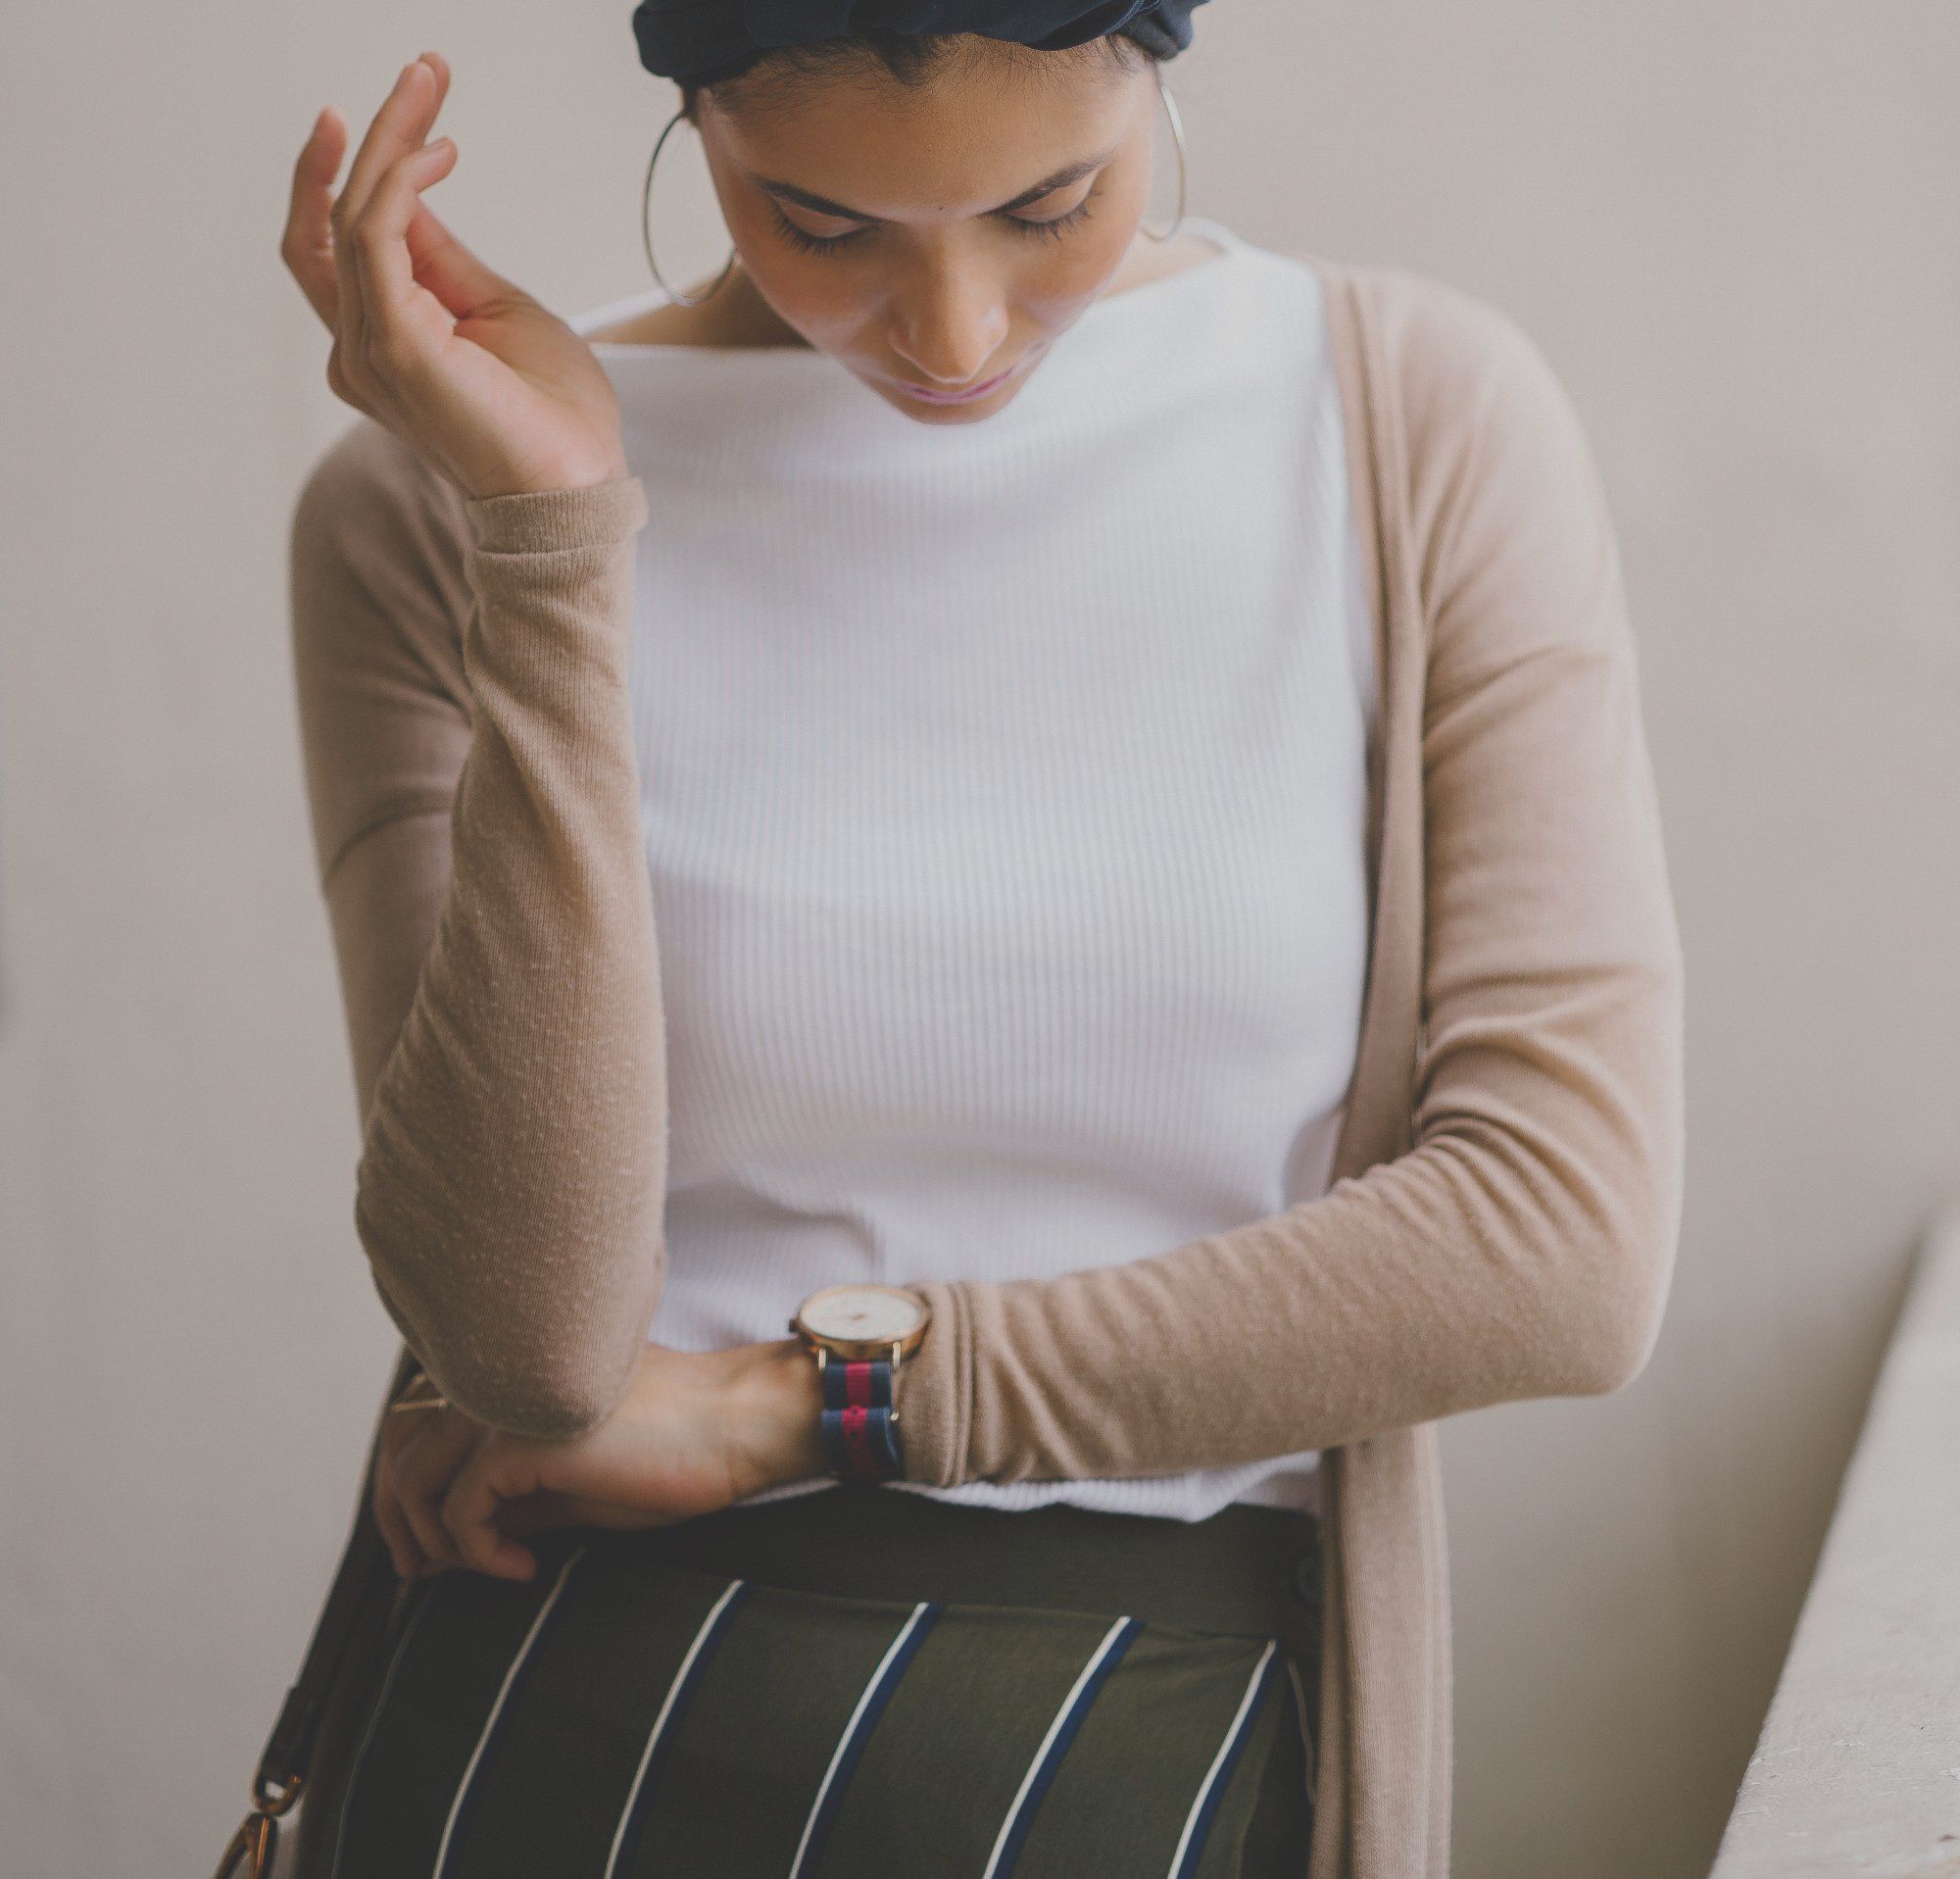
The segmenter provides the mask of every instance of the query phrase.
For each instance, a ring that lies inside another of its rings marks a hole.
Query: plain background
[[[1618,1396],[1482,1411],[1445,1429],[1457,1617],[1458,1868],[1464,1879],[1674,1879],[1704,1872],[1768,1702],[1921,1226],[1955,1183],[1960,1099],[1960,363],[1959,13],[1946,1],[1498,0],[1459,7],[1211,0],[1172,76],[1191,141],[1192,205],[1270,247],[1417,267],[1494,301],[1533,332],[1568,385],[1595,445],[1620,527],[1690,975],[1690,1204],[1669,1320],[1649,1369]],[[625,4],[571,10],[481,1],[231,4],[170,9],[13,9],[3,77],[0,765],[0,1868],[44,1879],[154,1879],[212,1866],[326,1588],[394,1344],[350,1225],[356,1125],[334,974],[304,819],[284,615],[284,535],[299,478],[351,415],[325,388],[326,336],[275,255],[293,157],[316,109],[336,102],[359,137],[397,70],[426,44],[450,56],[460,163],[431,200],[484,256],[564,313],[641,290],[640,178],[676,94],[636,66]],[[656,224],[672,277],[693,278],[726,253],[691,132],[663,154]]]

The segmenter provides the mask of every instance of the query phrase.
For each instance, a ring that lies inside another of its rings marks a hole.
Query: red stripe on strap
[[[867,1360],[849,1360],[845,1365],[846,1397],[847,1405],[867,1408],[871,1406],[871,1362]]]
[[[865,1406],[853,1405],[841,1410],[841,1424],[847,1458],[851,1472],[861,1478],[876,1477],[880,1471],[870,1444],[868,1430],[870,1411]]]

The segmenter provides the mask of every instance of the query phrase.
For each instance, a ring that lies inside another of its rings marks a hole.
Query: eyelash
[[[772,200],[770,206],[779,232],[783,238],[806,253],[832,255],[870,230],[860,228],[836,237],[817,237],[799,227],[784,215]],[[1057,218],[1039,223],[1012,217],[1005,218],[1014,227],[1031,236],[1060,239],[1067,230],[1091,218],[1090,204],[1096,193],[1093,189],[1076,208]]]

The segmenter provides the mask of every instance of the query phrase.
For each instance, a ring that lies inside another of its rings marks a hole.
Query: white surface
[[[1921,1254],[1758,1747],[1748,1765],[1712,1879],[1834,1879],[1849,1874],[1934,1879],[1960,1872],[1960,1210],[1945,1215]]]

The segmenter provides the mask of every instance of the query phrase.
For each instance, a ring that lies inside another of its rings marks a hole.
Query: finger
[[[467,1451],[466,1445],[460,1448],[454,1433],[426,1427],[414,1436],[397,1459],[396,1475],[403,1511],[430,1568],[437,1571],[465,1563],[439,1514],[441,1503]],[[430,1412],[431,1422],[443,1412]]]
[[[426,317],[435,313],[418,284],[407,238],[419,199],[419,190],[447,173],[455,159],[455,144],[446,138],[404,156],[382,178],[364,213],[353,223],[350,239],[355,254],[366,359],[395,371],[447,335],[453,322],[441,315],[439,331]]]
[[[288,217],[280,246],[281,256],[322,321],[331,329],[335,327],[338,298],[330,216],[333,204],[332,185],[346,147],[346,124],[337,110],[329,104],[317,117],[296,161],[289,201]]]
[[[499,1532],[507,1537],[519,1537],[552,1531],[584,1521],[584,1514],[577,1499],[554,1490],[541,1489],[527,1495],[506,1499],[499,1508],[497,1517]]]
[[[472,254],[422,200],[420,192],[449,175],[457,156],[454,140],[447,137],[396,161],[376,187],[357,227],[369,229],[374,247],[357,241],[354,256],[363,297],[361,320],[367,345],[379,348],[396,341],[414,345],[414,328],[394,323],[398,316],[406,320],[416,303],[416,286],[423,288],[451,315],[450,324],[430,327],[429,338],[445,339],[456,321],[493,302],[523,298],[522,291]],[[431,123],[450,84],[449,67],[437,52],[425,52],[419,57],[436,71],[438,85]]]
[[[432,67],[417,58],[404,67],[373,117],[353,163],[339,203],[346,222],[358,220],[384,172],[401,157],[421,146],[433,122],[442,85]]]
[[[342,347],[352,360],[365,360],[367,343],[357,263],[353,250],[352,232],[381,173],[402,155],[420,146],[433,117],[436,82],[433,70],[418,59],[405,66],[370,123],[331,215],[340,316],[337,328]]]
[[[427,1560],[405,1516],[392,1479],[377,1471],[372,1506],[377,1525],[388,1548],[397,1576],[405,1578],[416,1576]]]
[[[406,235],[416,279],[429,289],[459,319],[494,295],[515,293],[514,284],[492,271],[469,252],[419,198]],[[451,83],[452,72],[447,60],[437,51],[424,50],[418,56],[436,74],[437,90],[429,121],[431,125],[440,113]]]
[[[484,263],[454,234],[425,201],[417,197],[415,211],[405,238],[416,281],[431,292],[453,317],[462,321],[491,303],[527,298],[522,289]]]
[[[506,1537],[498,1522],[503,1504],[532,1492],[531,1486],[500,1480],[493,1451],[487,1444],[454,1481],[443,1505],[443,1520],[468,1565],[487,1574],[522,1581],[530,1579],[538,1567],[533,1551]]]
[[[531,1579],[538,1565],[533,1551],[506,1538],[497,1524],[497,1514],[504,1501],[536,1491],[536,1469],[525,1467],[520,1454],[487,1442],[457,1476],[443,1503],[443,1521],[469,1566],[492,1575],[520,1580]]]
[[[439,113],[450,86],[452,72],[448,62],[440,53],[432,50],[424,50],[417,55],[421,61],[429,66],[436,77],[436,90],[431,115],[431,122]]]

